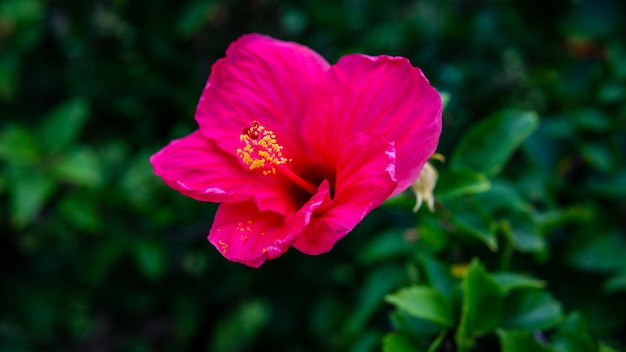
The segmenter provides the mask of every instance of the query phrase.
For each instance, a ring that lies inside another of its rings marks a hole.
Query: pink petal
[[[185,195],[201,201],[218,202],[238,202],[246,200],[254,201],[263,210],[269,209],[282,214],[295,210],[297,206],[291,196],[287,186],[288,182],[281,175],[273,175],[267,176],[248,170],[242,166],[237,156],[223,152],[214,142],[204,137],[198,130],[180,139],[174,140],[150,158],[155,173],[163,179],[169,186]]]
[[[400,193],[416,180],[425,162],[435,151],[441,131],[441,100],[439,94],[429,83],[419,68],[414,68],[406,58],[385,56],[371,57],[358,54],[343,56],[329,71],[313,99],[312,106],[316,107],[303,123],[303,129],[311,132],[304,137],[317,150],[322,151],[322,158],[328,160],[336,160],[335,150],[341,150],[347,138],[359,132],[377,133],[387,140],[395,143],[397,157],[396,172],[398,185],[393,194]]]
[[[323,202],[328,201],[330,192],[328,182],[324,182],[320,187],[318,193],[311,198],[303,207],[296,212],[287,216],[269,211],[260,211],[256,205],[250,202],[228,203],[221,204],[215,216],[214,222],[209,234],[208,239],[227,259],[253,267],[258,267],[266,260],[273,259],[283,254],[300,234],[302,230],[309,222],[313,213]]]
[[[294,244],[297,249],[307,254],[320,254],[331,250],[334,244],[351,230],[374,208],[380,205],[398,185],[395,179],[395,149],[393,144],[374,134],[359,133],[351,138],[345,149],[341,151],[338,162],[334,196],[332,204],[323,204],[314,212],[309,225],[297,239]]]
[[[323,58],[309,48],[296,43],[280,41],[266,36],[254,34],[243,36],[229,46],[225,58],[219,60],[213,66],[211,75],[205,87],[197,107],[196,118],[202,132],[209,138],[215,138],[224,150],[231,150],[239,145],[239,135],[253,120],[257,120],[268,129],[276,133],[279,143],[286,145],[286,149],[298,149],[300,144],[299,127],[300,121],[308,107],[308,98],[313,88],[329,66]],[[296,150],[290,154],[299,154]]]
[[[265,260],[274,258],[285,252],[293,241],[294,235],[285,224],[285,216],[269,211],[262,212],[252,202],[240,202],[238,203],[224,203],[220,205],[215,216],[214,222],[209,234],[208,239],[225,257],[232,261],[239,262],[252,267],[259,267]]]

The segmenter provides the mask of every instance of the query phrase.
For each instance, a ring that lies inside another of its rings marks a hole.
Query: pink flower
[[[229,46],[225,58],[217,60],[200,98],[195,117],[200,129],[187,136],[173,141],[150,158],[154,170],[170,187],[196,200],[221,203],[207,238],[227,259],[254,267],[281,255],[292,245],[305,254],[320,254],[328,251],[372,210],[388,198],[405,190],[417,179],[424,164],[435,151],[441,130],[441,98],[419,69],[412,66],[405,57],[347,55],[331,66],[319,55],[305,46],[260,35],[244,35]]]

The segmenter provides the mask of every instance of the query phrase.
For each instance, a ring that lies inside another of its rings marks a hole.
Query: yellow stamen
[[[227,244],[221,240],[219,240],[218,243],[222,249],[221,250],[221,251],[224,255],[227,251],[228,249],[228,244]]]
[[[275,134],[258,123],[257,121],[253,121],[249,127],[243,129],[239,140],[245,143],[245,147],[237,149],[237,154],[241,159],[248,166],[250,170],[261,169],[264,175],[276,174],[276,166],[285,164],[290,160],[283,156],[282,151],[283,147],[277,143]]]
[[[307,192],[313,195],[317,192],[317,187],[302,178],[291,170],[287,165],[292,160],[283,156],[283,147],[277,141],[274,132],[268,130],[257,121],[252,121],[249,127],[243,129],[239,140],[245,144],[243,147],[236,150],[237,154],[244,164],[247,165],[249,170],[257,170],[261,171],[263,175],[275,175],[278,171]]]

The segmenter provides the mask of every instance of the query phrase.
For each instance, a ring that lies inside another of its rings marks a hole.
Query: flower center
[[[277,142],[275,134],[255,120],[251,122],[249,127],[243,128],[240,137],[240,141],[244,143],[243,147],[236,150],[237,154],[244,164],[248,166],[249,170],[258,170],[265,176],[279,173],[285,176],[308,193],[312,195],[317,192],[317,187],[302,178],[290,169],[288,165],[292,160],[283,156],[283,147]]]
[[[268,130],[257,121],[252,121],[249,127],[243,129],[239,140],[245,143],[245,147],[237,149],[237,154],[246,165],[248,165],[250,170],[260,169],[264,175],[276,174],[276,166],[286,164],[289,160],[282,155],[283,147],[277,143],[276,138],[273,132]]]

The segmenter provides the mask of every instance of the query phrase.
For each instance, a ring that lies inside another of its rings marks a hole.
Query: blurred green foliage
[[[623,0],[497,1],[372,1],[197,1],[175,2],[135,0],[75,1],[3,0],[0,4],[0,300],[0,350],[5,351],[377,351],[616,351],[626,348],[626,220],[626,54]],[[448,157],[448,163],[433,162],[440,171],[435,213],[410,211],[415,201],[407,193],[387,201],[327,254],[311,258],[294,250],[256,270],[226,261],[206,240],[216,205],[196,202],[170,190],[152,172],[147,158],[167,142],[194,130],[193,112],[213,62],[223,55],[229,42],[247,32],[259,32],[309,45],[332,62],[345,53],[403,55],[419,66],[448,100],[439,152]]]

